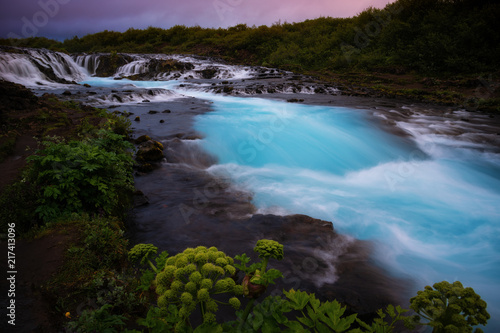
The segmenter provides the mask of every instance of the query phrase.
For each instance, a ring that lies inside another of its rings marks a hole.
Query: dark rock
[[[140,121],[140,117],[138,116],[136,116],[134,120],[136,121]]]
[[[149,100],[146,99],[142,100],[142,103],[148,103],[151,101]]]
[[[96,76],[101,77],[108,77],[113,76],[118,68],[127,64],[134,60],[132,57],[127,55],[121,54],[111,53],[113,54],[101,54],[99,57],[99,65],[95,70]],[[117,79],[122,79],[120,78],[114,78]]]
[[[153,165],[149,163],[143,163],[145,164],[141,164],[138,168],[138,172],[139,171],[143,173],[149,173],[153,171],[155,169]]]
[[[140,144],[147,141],[152,140],[148,135],[143,135],[134,140],[135,144]]]
[[[159,123],[164,123],[166,121],[162,119],[162,120],[159,121]]]
[[[84,87],[91,88],[91,85],[84,83],[86,84],[83,84]]]
[[[136,160],[140,162],[154,162],[162,160],[164,158],[163,151],[163,145],[159,142],[153,140],[149,140],[140,144],[139,148],[136,154]]]
[[[112,98],[116,100],[120,103],[123,103],[123,99],[118,95],[114,94],[113,93]]]
[[[159,111],[151,110],[147,113],[152,114],[157,114],[158,112]]]
[[[167,109],[168,110],[165,110],[161,113],[171,113],[171,110]]]
[[[68,90],[65,91],[61,94],[67,96],[69,96],[73,94]]]
[[[322,87],[316,87],[314,90],[314,92],[318,94],[322,94],[326,93],[325,89]]]
[[[138,190],[134,192],[133,199],[133,204],[134,208],[144,206],[149,204],[149,199],[144,195],[145,194],[141,191]]]
[[[217,74],[218,70],[215,68],[207,68],[205,69],[197,72],[200,74],[201,74],[202,78],[207,79],[211,79]]]

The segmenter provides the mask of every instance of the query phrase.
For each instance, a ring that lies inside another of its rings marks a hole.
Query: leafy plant
[[[84,310],[77,320],[68,323],[67,328],[72,332],[80,333],[93,332],[111,333],[118,332],[117,328],[125,325],[126,316],[112,314],[108,311],[113,307],[111,305],[107,304],[96,310]]]
[[[402,316],[410,310],[402,309],[399,305],[395,307],[391,304],[387,306],[385,311],[380,308],[377,312],[378,318],[375,318],[373,322],[369,325],[358,318],[356,318],[357,323],[369,333],[389,333],[394,331],[397,322],[403,322],[404,326],[409,329],[413,330],[419,319],[414,316]],[[389,315],[390,320],[385,319]]]
[[[138,324],[147,328],[149,333],[161,333],[172,330],[177,322],[178,318],[178,308],[174,304],[170,304],[167,309],[161,309],[157,307],[151,307],[148,311],[146,318],[141,318],[137,320]]]
[[[463,332],[466,333],[473,331],[473,327],[480,324],[485,325],[490,317],[489,313],[486,311],[487,303],[469,287],[464,288],[460,281],[456,281],[452,283],[445,281],[433,284],[434,287],[426,286],[424,291],[417,291],[417,296],[410,299],[410,308],[429,322],[425,324],[433,327],[433,333]],[[478,333],[483,331],[477,327],[474,331]]]
[[[31,177],[39,188],[40,194],[36,212],[43,220],[47,221],[63,214],[86,211],[93,212],[101,210],[105,213],[110,214],[117,210],[126,200],[125,196],[133,190],[133,180],[131,175],[132,157],[124,150],[132,146],[123,140],[122,136],[102,130],[97,138],[65,143],[57,140],[42,142],[44,147],[29,158],[32,163],[30,170]]]
[[[242,327],[254,305],[254,301],[266,291],[268,284],[273,283],[278,278],[282,277],[282,273],[278,270],[274,269],[267,270],[267,266],[270,258],[281,260],[283,259],[283,245],[273,240],[262,239],[258,241],[253,250],[259,254],[259,258],[263,261],[250,265],[249,267],[245,266],[249,263],[250,258],[244,254],[240,256],[236,256],[235,259],[241,261],[241,264],[235,264],[236,267],[246,273],[242,283],[245,296],[251,298],[251,300],[247,305],[245,311],[242,316],[240,324],[240,329]]]

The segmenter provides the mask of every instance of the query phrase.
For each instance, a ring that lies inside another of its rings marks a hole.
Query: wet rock
[[[148,173],[152,172],[155,168],[151,163],[146,163],[139,165],[138,170],[138,171],[144,173]]]
[[[293,99],[288,99],[287,102],[290,103],[295,103],[302,102],[305,100],[301,99],[291,98]]]
[[[208,79],[212,79],[217,73],[219,71],[215,68],[207,68],[205,69],[197,72],[203,77],[201,78]]]
[[[171,110],[167,109],[168,110],[165,110],[161,113],[171,113]]]
[[[61,94],[67,96],[69,96],[73,94],[68,90],[65,91]]]
[[[148,103],[151,101],[147,99],[145,99],[141,101],[143,102],[141,103]]]
[[[144,206],[149,204],[149,201],[142,191],[138,190],[134,192],[133,199],[133,204],[134,208]]]
[[[114,94],[112,95],[112,99],[113,99],[119,102],[119,103],[123,103],[123,99],[118,95]]]
[[[134,120],[135,121],[139,122],[140,121],[140,117],[138,116],[136,116]]]
[[[134,60],[132,57],[124,54],[110,53],[112,54],[101,54],[99,57],[99,64],[95,71],[96,72],[96,76],[101,77],[108,77],[113,76],[118,68],[127,64]]]
[[[84,83],[86,84],[83,84],[84,87],[91,88],[91,85]]]
[[[140,162],[156,162],[161,160],[164,158],[163,151],[163,146],[160,142],[152,140],[148,140],[140,144],[140,145],[136,154],[136,160]]]
[[[158,112],[159,111],[151,110],[147,113],[152,114],[157,114]]]
[[[162,120],[159,121],[159,123],[164,123],[166,121],[162,119]]]
[[[134,140],[135,144],[140,144],[145,142],[148,141],[153,140],[147,135],[143,135]]]

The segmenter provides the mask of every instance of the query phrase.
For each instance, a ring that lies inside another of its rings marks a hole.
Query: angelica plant
[[[473,331],[473,327],[480,324],[485,325],[490,317],[489,313],[486,311],[487,303],[469,287],[465,288],[458,280],[452,284],[446,281],[433,284],[433,287],[426,286],[424,291],[418,291],[416,296],[410,299],[410,308],[414,310],[418,315],[429,321],[426,325],[433,326],[433,333],[445,333],[452,332],[469,333]],[[478,333],[482,332],[481,328],[476,328],[474,332]]]
[[[189,318],[195,309],[199,307],[202,315],[204,325],[208,327],[217,327],[216,316],[218,309],[218,304],[226,304],[238,309],[241,305],[240,300],[235,296],[243,294],[243,287],[236,284],[234,278],[236,271],[233,259],[215,247],[207,248],[203,246],[195,248],[188,248],[183,252],[167,259],[164,268],[156,275],[156,291],[158,295],[158,308],[163,309],[168,309],[169,305],[174,304],[179,308],[178,315],[179,320],[176,326],[176,331],[183,331],[191,327]],[[229,300],[225,303],[215,300],[212,296],[217,294],[228,294]]]
[[[236,264],[235,266],[246,273],[246,275],[243,281],[244,293],[245,296],[251,298],[258,298],[266,289],[269,284],[274,282],[274,280],[282,276],[281,272],[275,269],[267,269],[268,264],[270,257],[281,261],[283,258],[283,245],[273,240],[262,239],[258,241],[253,250],[259,254],[261,262],[255,263],[247,267],[246,264],[250,262],[250,258],[244,254],[240,256],[236,256],[235,259],[241,261],[241,264]]]
[[[147,263],[153,270],[154,272],[158,272],[156,266],[152,263],[151,259],[157,254],[158,248],[151,244],[136,244],[133,248],[129,250],[128,256],[130,261],[135,262],[139,262],[143,265]]]
[[[267,269],[269,259],[283,260],[283,245],[273,240],[263,239],[258,241],[253,250],[259,254],[261,262],[255,263],[248,267],[245,265],[249,263],[250,258],[244,254],[240,256],[236,256],[235,259],[241,261],[241,264],[236,264],[235,266],[246,273],[242,283],[243,287],[243,292],[245,296],[251,299],[247,305],[241,319],[239,326],[239,330],[241,331],[248,316],[253,309],[255,300],[266,291],[268,284],[273,283],[278,278],[282,277],[282,273],[276,269]]]

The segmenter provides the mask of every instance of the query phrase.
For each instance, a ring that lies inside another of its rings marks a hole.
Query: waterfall
[[[9,81],[16,82],[27,86],[46,85],[53,85],[56,83],[62,83],[66,84],[84,80],[87,76],[86,71],[80,66],[69,56],[60,52],[55,52],[43,49],[30,49],[12,48],[8,49],[0,48],[0,78]]]
[[[100,63],[100,56],[97,54],[85,54],[83,55],[79,55],[75,57],[74,58],[75,62],[80,66],[87,70],[88,74],[92,76],[96,75],[96,71]]]
[[[139,59],[134,61],[133,61],[119,68],[118,69],[115,75],[118,76],[124,77],[139,74],[143,74],[148,72],[149,70],[149,61],[146,59]]]

